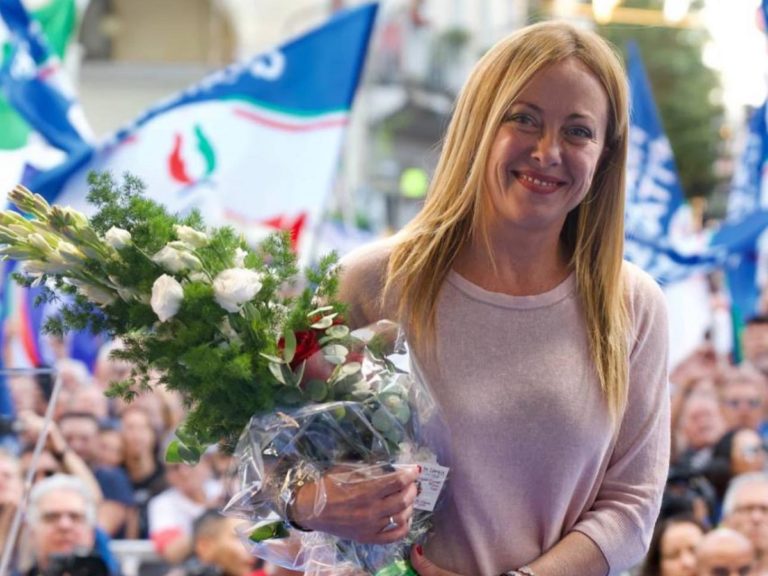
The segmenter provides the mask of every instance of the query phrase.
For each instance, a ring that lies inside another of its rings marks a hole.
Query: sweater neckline
[[[507,308],[528,309],[540,308],[553,305],[564,299],[574,292],[576,288],[576,278],[574,270],[559,284],[548,291],[538,294],[522,296],[515,296],[497,292],[489,291],[473,283],[451,268],[447,278],[449,283],[467,296],[475,300],[493,305]]]

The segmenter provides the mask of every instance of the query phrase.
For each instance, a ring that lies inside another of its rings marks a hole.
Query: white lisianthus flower
[[[229,312],[238,312],[243,304],[253,299],[262,287],[261,274],[253,270],[245,268],[230,268],[219,273],[213,281],[214,298],[219,305]]]
[[[195,248],[199,248],[205,246],[209,240],[206,234],[188,226],[178,225],[174,225],[173,228],[179,240]]]
[[[107,244],[116,249],[120,249],[125,247],[131,243],[132,238],[129,231],[113,226],[105,234],[105,240]]]
[[[189,269],[196,270],[202,267],[200,260],[192,254],[175,248],[171,246],[166,245],[152,257],[152,261],[158,264],[171,273],[179,273]]]
[[[245,264],[245,259],[247,255],[247,251],[246,251],[239,247],[235,249],[234,261],[234,265],[239,268],[243,268]]]
[[[169,275],[163,274],[155,280],[152,289],[152,293],[150,303],[152,309],[157,315],[161,322],[164,322],[176,315],[180,308],[184,297],[182,286],[176,279]]]

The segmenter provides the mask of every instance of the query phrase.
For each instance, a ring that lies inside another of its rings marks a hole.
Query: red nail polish
[[[417,545],[415,549],[417,554],[417,555],[422,556],[423,554],[423,549],[421,545]]]

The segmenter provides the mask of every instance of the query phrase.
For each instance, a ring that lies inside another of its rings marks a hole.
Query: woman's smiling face
[[[586,66],[575,58],[568,58],[537,73],[508,110],[492,144],[486,171],[486,192],[489,196],[491,209],[489,221],[492,227],[512,226],[532,230],[551,231],[555,236],[559,235],[567,214],[583,200],[589,189],[605,146],[609,110],[608,97],[600,82]]]

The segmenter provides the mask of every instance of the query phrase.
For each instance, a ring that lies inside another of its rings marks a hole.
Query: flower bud
[[[105,233],[105,240],[107,244],[116,249],[121,249],[127,246],[131,243],[131,235],[129,231],[113,226]]]
[[[178,225],[174,225],[173,229],[179,240],[195,248],[199,248],[205,246],[209,240],[206,234],[188,226]]]
[[[240,247],[235,248],[234,261],[234,266],[238,268],[244,267],[245,263],[245,259],[248,253]]]
[[[49,254],[53,250],[53,246],[51,246],[41,234],[35,232],[28,235],[27,240],[30,245],[40,251],[44,254]]]
[[[198,269],[202,267],[200,261],[194,255],[184,251],[176,249],[169,244],[164,247],[152,257],[152,261],[156,263],[171,273],[179,273],[189,269]]]

